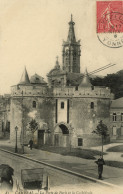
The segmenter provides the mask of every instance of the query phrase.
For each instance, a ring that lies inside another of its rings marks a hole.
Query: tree
[[[32,133],[34,134],[35,131],[38,130],[38,124],[35,119],[32,119],[29,123],[29,127]]]
[[[92,85],[97,86],[103,86],[108,87],[112,90],[110,91],[115,94],[115,99],[119,98],[123,96],[123,70],[121,70],[116,73],[111,74],[107,74],[105,77],[101,77],[97,76],[98,77],[91,78],[91,81]]]
[[[92,133],[99,134],[97,135],[101,136],[102,140],[102,158],[103,156],[103,141],[108,135],[109,137],[108,129],[106,125],[104,124],[102,120],[101,119],[95,130],[92,131]]]

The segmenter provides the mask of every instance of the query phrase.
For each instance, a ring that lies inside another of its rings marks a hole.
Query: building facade
[[[10,132],[10,103],[11,97],[10,99],[10,94],[7,95],[7,94],[3,96],[0,96],[0,138],[9,138]]]
[[[101,138],[92,132],[96,127],[101,119],[110,129],[110,107],[112,96],[109,88],[103,87],[96,87],[91,84],[89,76],[87,70],[86,70],[84,74],[80,72],[80,57],[81,53],[80,46],[80,41],[76,41],[74,29],[75,24],[72,19],[69,23],[69,29],[67,41],[63,41],[62,61],[62,65],[61,67],[57,58],[54,68],[47,74],[48,82],[47,84],[42,77],[36,74],[29,78],[26,67],[20,81],[17,85],[11,87],[11,99],[10,114],[11,127],[10,140],[14,142],[16,137],[15,128],[17,125],[18,129],[17,136],[19,144],[27,144],[30,138],[33,138],[35,144],[42,145],[49,145],[63,147],[79,147],[79,148],[97,145],[101,144]],[[30,127],[30,123],[32,120],[39,125],[33,132]]]
[[[111,122],[110,128],[110,132],[111,142],[123,142],[123,97],[112,101],[110,111],[110,124]]]

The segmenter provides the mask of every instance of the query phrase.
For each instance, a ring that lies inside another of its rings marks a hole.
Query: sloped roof
[[[67,41],[68,42],[73,43],[71,42],[76,42],[75,34],[74,30],[74,26],[75,24],[72,19],[72,14],[71,17],[71,21],[69,23],[69,31]]]
[[[33,84],[47,84],[44,80],[44,78],[35,73],[32,77],[31,75],[30,82]]]
[[[88,74],[87,69],[86,69],[83,77],[81,82],[79,86],[82,87],[91,87],[92,85],[90,81],[89,75]]]
[[[115,100],[112,101],[111,108],[123,108],[123,97],[122,97],[120,98],[119,98]]]
[[[25,66],[24,70],[23,75],[22,73],[21,79],[19,83],[20,84],[30,84],[30,82],[29,77]]]

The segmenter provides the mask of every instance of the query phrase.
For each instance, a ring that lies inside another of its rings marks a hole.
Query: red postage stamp
[[[97,1],[97,32],[99,40],[105,45],[112,48],[118,48],[122,46],[123,46],[123,9],[123,1]]]

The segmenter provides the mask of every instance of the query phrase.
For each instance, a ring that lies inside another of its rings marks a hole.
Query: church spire
[[[72,43],[76,42],[75,34],[74,29],[75,22],[74,24],[73,19],[72,13],[71,15],[71,21],[69,23],[69,29],[67,41],[71,43],[74,42]]]
[[[29,77],[25,66],[24,70],[23,75],[22,73],[21,79],[19,83],[20,84],[29,84],[30,82]]]
[[[71,21],[69,23],[69,31],[67,39],[67,41],[63,41],[63,45],[61,46],[63,46],[62,55],[62,69],[68,73],[80,73],[80,57],[81,53],[80,46],[81,46],[80,44],[80,40],[76,41],[74,30],[74,26],[75,24],[73,21],[72,14],[71,16]]]

